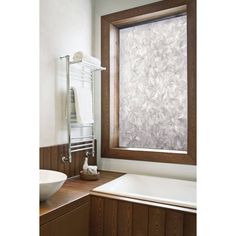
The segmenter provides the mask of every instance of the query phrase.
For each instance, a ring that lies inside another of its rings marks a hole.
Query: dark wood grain
[[[131,9],[106,15],[101,17],[101,53],[102,65],[108,69],[102,72],[102,133],[101,152],[103,158],[110,158],[134,160],[140,160],[157,162],[172,163],[187,164],[196,165],[196,0],[165,0]],[[127,27],[131,24],[141,23],[161,17],[166,14],[170,14],[174,15],[187,10],[187,36],[188,40],[187,45],[188,49],[187,50],[188,56],[187,60],[188,86],[188,144],[187,154],[162,152],[147,150],[123,148],[119,147],[118,139],[119,135],[119,85],[119,31],[120,27]]]
[[[52,233],[52,224],[50,223],[46,223],[48,224],[45,224],[41,226],[40,227],[40,236],[53,236]]]
[[[78,175],[79,175],[79,173],[82,169],[85,157],[85,151],[77,152],[73,153],[72,156],[72,163],[68,163],[68,162],[64,163],[61,158],[68,155],[67,151],[69,147],[65,144],[62,145],[58,145],[46,147],[41,147],[40,150],[40,157],[39,155],[40,163],[40,169],[46,169],[59,171],[65,173],[68,177],[72,177]],[[96,165],[96,156],[94,157],[89,157],[89,165]],[[96,150],[96,141],[95,143],[95,152]]]
[[[186,213],[184,215],[184,236],[195,236],[197,235],[196,222],[196,214]]]
[[[69,212],[59,217],[40,227],[40,236],[79,236],[77,235],[84,236],[88,236],[89,234],[89,201],[77,208],[76,208]]]
[[[106,66],[106,70],[103,70],[101,74],[102,78],[102,82],[101,91],[102,94],[101,99],[102,106],[101,107],[102,111],[101,112],[101,127],[102,125],[101,134],[102,139],[101,146],[101,153],[105,153],[109,152],[109,147],[110,143],[109,139],[110,135],[110,115],[109,117],[110,111],[110,91],[109,93],[110,82],[109,77],[110,79],[110,25],[112,25],[108,22],[102,17],[101,20],[101,49],[102,66]]]
[[[188,150],[187,150],[191,158],[197,163],[196,155],[197,149],[196,140],[197,120],[196,122],[197,110],[197,73],[197,46],[196,39],[197,41],[196,28],[196,0],[189,0],[187,7],[187,54],[188,58],[187,71],[188,80],[187,84],[188,94]]]
[[[117,236],[117,200],[109,199],[105,198],[104,207],[104,231],[103,235],[106,236]]]
[[[132,236],[132,203],[123,201],[118,201],[118,236]]]
[[[48,148],[43,149],[43,165],[44,169],[50,169],[51,167],[51,158],[50,158],[51,156],[50,147]]]
[[[91,196],[91,205],[90,222],[90,236],[103,236],[104,232],[103,221],[104,223],[104,198]]]
[[[64,145],[52,146],[56,149],[58,149],[58,153],[59,155],[55,159],[57,162],[58,167],[58,171],[64,172],[65,174],[65,166],[63,162],[62,161],[61,157],[65,156],[66,154],[64,152],[64,147],[65,143]],[[66,174],[68,174],[67,172]]]
[[[164,1],[159,1],[154,3],[148,4],[141,6],[117,12],[103,16],[103,19],[107,21],[108,22],[116,22],[125,19],[127,19],[140,16],[144,16],[147,18],[148,18],[148,14],[154,13],[160,11],[173,8],[184,5],[191,0],[166,0]]]
[[[71,176],[70,166],[73,166],[74,162],[74,160],[72,163],[66,162],[64,164],[64,172],[67,173],[67,174],[70,178],[72,175]],[[64,152],[65,156],[68,156],[67,152],[68,154],[68,145],[63,145],[63,154]]]
[[[149,207],[149,232],[148,236],[165,236],[165,209],[156,207]]]
[[[40,148],[39,153],[39,163],[40,169],[43,169],[44,165],[43,160],[43,149]]]
[[[184,213],[179,211],[170,210],[166,210],[166,236],[183,236],[183,229],[184,217]]]
[[[173,15],[176,15],[181,14],[186,12],[186,5],[183,5],[177,6],[170,8],[156,11],[152,12],[149,11],[149,13],[135,16],[129,17],[131,18],[126,18],[114,21],[113,22],[113,23],[116,27],[120,29],[124,28],[131,27],[138,25],[155,21],[160,18],[163,19],[163,18],[167,18]],[[149,10],[154,10],[152,9],[151,9]]]
[[[50,168],[51,170],[55,170],[58,171],[58,155],[59,157],[58,152],[58,148],[56,148],[53,146],[51,147],[50,148],[50,158],[49,156],[50,160]]]
[[[109,235],[111,236],[115,235],[120,236],[187,236],[196,236],[196,214],[173,210],[163,207],[158,207],[150,206],[148,204],[140,204],[133,202],[127,202],[131,200],[127,198],[127,201],[112,199],[105,197],[91,195],[91,211],[90,215],[91,219],[90,229],[91,227],[90,236],[105,236]]]
[[[79,157],[79,154],[77,153],[73,153],[72,155],[74,162],[74,175],[79,175],[79,171],[80,171],[82,164],[81,166],[81,161]]]
[[[133,218],[132,231],[132,235],[135,236],[141,236],[148,235],[148,206],[139,204],[133,204]]]

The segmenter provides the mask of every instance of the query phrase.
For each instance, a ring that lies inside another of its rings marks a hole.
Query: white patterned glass
[[[130,148],[141,148],[177,151],[187,151],[187,27],[186,16],[181,16],[127,28],[120,30],[120,92],[119,123],[119,146]]]

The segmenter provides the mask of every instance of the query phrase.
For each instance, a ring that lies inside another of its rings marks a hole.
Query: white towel
[[[92,93],[91,88],[84,87],[76,88],[78,87],[73,87],[70,89],[72,89],[74,93],[75,103],[76,118],[78,123],[81,124],[87,124],[94,123],[93,116]]]
[[[97,172],[97,166],[88,166],[87,170],[87,174],[91,174],[91,175],[95,174],[99,174]]]
[[[74,62],[75,61],[79,61],[82,60],[93,64],[99,66],[101,65],[101,61],[100,60],[96,58],[85,54],[81,51],[79,51],[75,53],[73,57]]]

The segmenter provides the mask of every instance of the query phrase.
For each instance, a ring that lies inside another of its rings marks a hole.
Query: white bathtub
[[[118,199],[120,197],[137,200],[142,200],[146,203],[150,205],[154,205],[183,210],[186,210],[192,212],[196,212],[196,182],[166,178],[157,177],[131,174],[126,174],[118,178],[105,184],[93,189],[92,194],[93,195],[103,196]]]

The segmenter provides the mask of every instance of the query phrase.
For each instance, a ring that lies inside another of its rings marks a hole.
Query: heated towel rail
[[[87,150],[91,150],[91,152],[86,152],[86,156],[95,156],[95,143],[94,126],[94,122],[89,124],[77,124],[76,118],[76,114],[72,112],[71,108],[71,104],[73,104],[75,98],[71,88],[71,81],[72,77],[82,82],[86,82],[91,83],[92,95],[92,99],[93,119],[94,117],[94,72],[99,71],[106,70],[106,68],[90,63],[91,62],[81,60],[77,61],[70,61],[70,55],[64,56],[59,59],[66,59],[66,79],[67,83],[66,88],[66,116],[67,126],[68,148],[68,156],[63,156],[62,159],[63,162],[72,162],[72,153],[75,152]],[[72,137],[72,128],[91,128],[91,135],[80,135],[77,137]],[[71,70],[71,66],[75,64],[80,65],[79,71],[79,75],[75,78],[72,73],[76,73]]]

